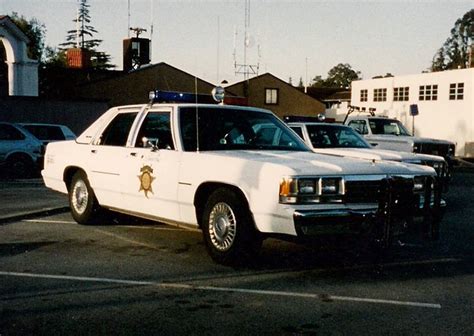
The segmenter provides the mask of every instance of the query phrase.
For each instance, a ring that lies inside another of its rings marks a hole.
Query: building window
[[[408,101],[409,99],[409,87],[396,87],[398,88],[394,88],[394,101]]]
[[[452,100],[463,100],[464,92],[464,83],[452,83],[450,84],[449,99]]]
[[[424,85],[419,87],[419,99],[420,101],[424,101],[437,100],[438,92],[438,85]]]
[[[381,88],[377,89],[374,89],[374,102],[379,102],[388,100],[387,99],[387,89],[385,88]]]
[[[278,96],[279,90],[274,88],[270,89],[269,88],[265,90],[265,104],[270,105],[274,105],[278,104]]]
[[[364,90],[360,90],[360,101],[363,102],[367,102],[368,100],[368,90],[366,89],[362,89]]]

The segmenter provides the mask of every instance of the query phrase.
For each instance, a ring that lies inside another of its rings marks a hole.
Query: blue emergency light
[[[149,99],[154,103],[197,103],[216,104],[216,102],[211,95],[199,94],[187,93],[172,91],[153,90],[149,94]]]
[[[150,103],[189,103],[212,104],[224,104],[222,103],[233,105],[248,106],[248,99],[244,97],[232,96],[225,96],[225,92],[223,88],[217,87],[213,90],[212,95],[191,93],[187,93],[175,91],[171,91],[155,90],[149,92],[149,97]]]

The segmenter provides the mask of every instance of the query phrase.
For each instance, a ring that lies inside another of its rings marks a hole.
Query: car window
[[[134,120],[137,114],[136,112],[129,112],[127,113],[123,113],[117,114],[113,120],[109,124],[104,131],[100,137],[98,145],[117,146],[125,146],[127,141],[128,135]]]
[[[0,140],[9,141],[25,140],[25,135],[23,134],[13,126],[7,124],[3,124],[1,125],[0,126]]]
[[[303,131],[301,127],[297,126],[291,126],[290,128],[298,134],[302,139],[304,138],[303,133]]]
[[[312,143],[314,148],[339,148],[343,147],[348,148],[370,148],[370,145],[357,133],[351,128],[343,126],[329,125],[307,125],[307,128],[311,143]]]
[[[347,124],[360,134],[364,134],[362,135],[368,134],[367,124],[366,124],[365,120],[352,120]]]
[[[391,119],[370,119],[369,123],[373,134],[379,134],[402,135],[410,135],[410,134],[403,125],[400,121]]]
[[[65,137],[62,131],[59,126],[41,125],[23,125],[26,129],[36,137],[41,140],[65,140]]]
[[[148,145],[143,143],[143,138],[146,137],[151,143],[157,144],[158,148],[163,149],[174,149],[175,147],[173,142],[170,121],[170,112],[149,112],[145,118],[139,130],[137,138],[135,142],[135,147],[143,147]]]
[[[248,110],[228,108],[210,108],[182,107],[179,114],[181,134],[185,151],[193,151],[197,149],[201,151],[212,150],[226,150],[243,149],[266,150],[308,150],[306,146],[299,137],[288,129],[286,125],[273,114],[252,110]],[[278,140],[274,138],[276,132],[280,132]],[[196,137],[196,129],[199,129],[199,137]]]

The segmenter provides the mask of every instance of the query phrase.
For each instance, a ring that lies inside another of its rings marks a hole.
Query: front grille
[[[375,181],[346,181],[345,188],[345,203],[377,203],[379,198],[379,191],[381,183],[380,179]]]
[[[417,143],[415,146],[414,151],[418,153],[428,154],[441,156],[445,157],[453,154],[450,149],[451,146],[448,144],[426,143]]]

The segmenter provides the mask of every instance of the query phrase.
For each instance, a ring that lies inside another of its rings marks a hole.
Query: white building
[[[352,82],[351,99],[351,105],[367,109],[376,108],[375,114],[398,118],[411,131],[414,122],[415,135],[419,136],[450,140],[456,142],[456,156],[474,156],[474,68],[438,72],[356,81]],[[419,114],[415,117],[410,116],[410,107],[413,103],[417,105]]]
[[[15,24],[8,16],[0,15],[0,42],[2,42],[6,52],[6,62],[8,66],[8,94],[11,96],[38,96],[38,62],[27,57],[27,43],[29,43],[29,39]]]

